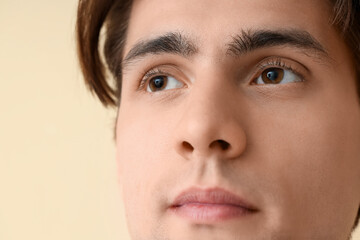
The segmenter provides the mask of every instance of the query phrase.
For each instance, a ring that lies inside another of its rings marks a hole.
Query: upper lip
[[[171,204],[171,207],[180,207],[183,205],[192,203],[203,204],[211,204],[228,205],[232,205],[248,209],[248,210],[257,211],[258,209],[253,205],[241,197],[224,189],[218,187],[203,189],[196,187],[192,187],[180,193]]]

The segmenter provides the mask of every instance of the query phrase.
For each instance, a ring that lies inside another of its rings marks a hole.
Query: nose
[[[215,155],[220,159],[233,159],[239,157],[244,151],[246,147],[246,135],[241,120],[241,106],[237,101],[236,96],[226,89],[214,88],[210,87],[195,90],[190,93],[186,102],[184,105],[181,117],[177,125],[177,135],[176,146],[177,152],[185,158],[190,159],[200,155],[203,159]]]

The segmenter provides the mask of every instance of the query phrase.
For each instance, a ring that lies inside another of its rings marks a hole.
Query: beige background
[[[114,110],[106,110],[85,90],[75,57],[74,34],[75,16],[77,0],[0,0],[0,170],[0,240],[65,240],[79,239],[94,240],[128,240],[122,204],[118,188],[114,144],[112,138],[112,130],[115,115]],[[352,239],[360,240],[360,230]]]

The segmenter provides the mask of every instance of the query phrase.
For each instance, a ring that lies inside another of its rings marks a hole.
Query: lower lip
[[[209,222],[216,222],[221,221],[248,216],[255,212],[250,210],[239,206],[227,204],[221,204],[193,203],[190,203],[179,206],[173,207],[170,209],[177,215],[184,218],[191,220],[195,222],[204,223]]]

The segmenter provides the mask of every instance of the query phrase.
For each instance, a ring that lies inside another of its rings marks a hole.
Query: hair
[[[132,4],[132,0],[79,0],[76,27],[78,56],[80,65],[86,84],[91,92],[96,94],[96,95],[105,107],[116,107],[120,105],[122,78],[122,62],[123,50],[126,39],[129,20]],[[332,17],[330,22],[336,29],[352,52],[357,76],[356,85],[359,98],[360,96],[360,0],[328,0],[332,7]],[[105,41],[103,47],[100,43],[101,32],[103,28],[105,31]],[[360,217],[360,206],[355,220],[354,229],[358,225]]]

